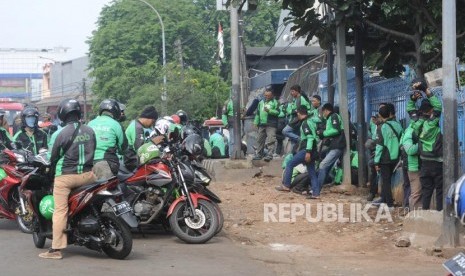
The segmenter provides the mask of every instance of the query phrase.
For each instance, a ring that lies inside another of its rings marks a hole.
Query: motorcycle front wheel
[[[130,230],[121,220],[116,217],[114,213],[106,212],[101,214],[101,219],[104,226],[104,230],[102,230],[102,235],[104,239],[104,243],[102,246],[102,250],[105,254],[111,258],[116,259],[125,259],[129,255],[132,250],[132,236]]]
[[[185,201],[179,203],[175,208],[169,219],[170,225],[173,232],[177,237],[187,243],[194,244],[199,244],[204,243],[211,239],[217,233],[219,224],[218,214],[216,208],[211,202],[201,199],[199,199],[194,218],[189,216],[189,204]]]
[[[216,210],[218,217],[218,227],[216,233],[217,234],[221,232],[224,225],[224,216],[222,211],[217,203],[213,202],[212,203]]]
[[[21,215],[16,215],[16,221],[21,232],[28,234],[31,234],[32,232],[31,228],[32,224],[30,221],[26,221],[25,217],[24,217]]]

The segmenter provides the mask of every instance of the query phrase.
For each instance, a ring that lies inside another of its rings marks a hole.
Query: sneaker
[[[62,259],[63,257],[60,250],[49,249],[47,252],[41,253],[40,252],[39,257],[47,259]]]
[[[259,155],[255,155],[253,158],[253,160],[261,160],[263,157]]]
[[[372,201],[373,206],[374,205],[378,205],[378,207],[381,203],[385,203],[384,202],[382,198],[378,198],[378,199]]]
[[[367,198],[367,201],[373,201],[375,197],[375,195],[371,193],[370,193]]]
[[[273,158],[274,157],[269,155],[265,157],[264,160],[264,161],[269,162],[273,159]]]

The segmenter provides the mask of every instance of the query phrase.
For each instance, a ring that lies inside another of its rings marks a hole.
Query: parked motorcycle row
[[[146,226],[161,225],[166,229],[170,229],[175,236],[187,243],[197,244],[207,242],[222,230],[224,219],[219,204],[221,200],[208,187],[212,179],[197,159],[203,152],[203,139],[197,134],[188,135],[183,141],[175,139],[158,146],[149,141],[139,149],[140,166],[133,172],[121,167],[117,176],[75,189],[70,194],[68,203],[69,207],[67,232],[69,244],[84,246],[90,249],[103,252],[112,259],[125,259],[132,251],[132,232],[143,231]],[[47,239],[52,239],[52,221],[45,209],[49,208],[53,185],[53,178],[47,151],[43,151],[34,156],[31,152],[17,144],[14,150],[4,148],[0,153],[0,218],[15,220],[23,233],[32,233],[34,245],[38,248],[43,248]]]

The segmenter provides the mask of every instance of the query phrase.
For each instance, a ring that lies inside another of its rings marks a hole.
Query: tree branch
[[[436,55],[425,63],[425,67],[428,67],[434,62],[441,56],[441,51],[439,51]]]
[[[423,6],[421,8],[422,12],[425,16],[426,18],[429,22],[438,32],[439,28],[437,24],[436,24],[428,10]]]
[[[400,53],[402,57],[403,56],[411,56],[415,58],[416,58],[416,52],[407,52],[403,53]]]
[[[413,35],[411,35],[394,30],[383,27],[369,20],[365,19],[365,23],[370,26],[385,33],[405,39],[415,43],[415,39]]]

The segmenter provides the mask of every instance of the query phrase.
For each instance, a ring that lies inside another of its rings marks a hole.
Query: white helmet
[[[159,135],[163,135],[167,134],[169,130],[172,123],[168,120],[164,118],[163,118],[156,120],[155,129],[158,131]]]
[[[172,117],[170,116],[164,116],[162,119],[169,121],[171,123],[175,123]]]

